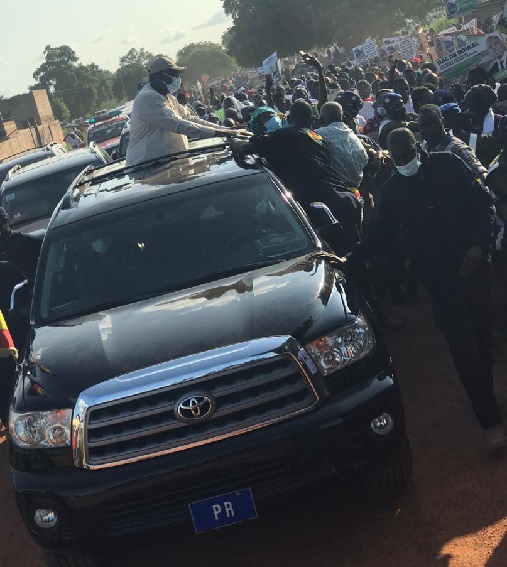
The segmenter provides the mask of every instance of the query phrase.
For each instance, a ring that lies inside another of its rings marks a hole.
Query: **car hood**
[[[291,335],[303,344],[347,323],[358,311],[357,300],[340,273],[323,258],[307,260],[301,258],[183,291],[170,294],[51,325],[32,329],[27,355],[31,360],[31,375],[46,394],[74,402],[80,393],[91,386],[117,376],[185,356],[262,337]]]

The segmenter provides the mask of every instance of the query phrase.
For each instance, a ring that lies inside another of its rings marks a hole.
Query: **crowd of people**
[[[299,71],[282,76],[276,83],[270,75],[259,89],[229,81],[225,93],[213,89],[188,94],[181,86],[185,70],[168,57],[158,56],[149,68],[149,81],[140,91],[133,105],[126,163],[132,165],[188,148],[188,139],[226,137],[238,157],[251,154],[261,156],[292,193],[318,229],[319,220],[310,204],[318,200],[328,206],[338,222],[326,235],[327,244],[345,273],[350,276],[385,324],[402,324],[393,313],[393,305],[419,300],[419,283],[425,287],[433,308],[435,323],[446,339],[457,371],[491,451],[507,447],[493,384],[493,333],[490,282],[493,271],[507,287],[507,262],[505,227],[507,220],[507,115],[507,85],[493,85],[487,71],[479,67],[471,69],[464,84],[445,85],[433,64],[416,57],[410,60],[390,59],[387,66],[339,66],[322,64],[315,55],[303,54]]]
[[[315,55],[302,54],[301,68],[275,81],[269,75],[260,89],[225,82],[225,93],[210,88],[206,96],[182,92],[181,78],[185,70],[166,57],[161,62],[134,103],[127,164],[187,147],[187,136],[201,138],[227,136],[237,157],[252,154],[262,157],[293,194],[314,224],[319,225],[310,203],[320,201],[327,205],[338,221],[334,231],[326,232],[327,243],[342,268],[355,282],[385,324],[403,324],[393,313],[393,305],[419,300],[419,284],[423,285],[431,301],[435,322],[447,340],[456,370],[492,451],[507,446],[493,384],[493,329],[490,288],[493,265],[499,278],[507,285],[507,255],[505,251],[505,223],[507,219],[507,188],[506,179],[507,117],[500,113],[506,109],[507,85],[494,85],[486,69],[472,68],[463,84],[445,85],[433,64],[416,57],[410,60],[390,59],[385,69],[376,65],[352,67],[321,63]],[[157,132],[153,146],[145,134],[150,129]]]

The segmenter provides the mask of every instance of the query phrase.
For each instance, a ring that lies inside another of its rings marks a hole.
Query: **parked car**
[[[18,164],[9,171],[0,189],[0,203],[9,215],[12,227],[23,232],[39,236],[43,235],[50,218],[56,206],[76,177],[88,166],[101,166],[111,161],[110,157],[96,145],[92,143],[89,147],[63,153],[22,167]]]
[[[87,143],[95,142],[110,155],[114,151],[118,149],[121,133],[125,126],[127,126],[129,122],[129,118],[125,115],[121,115],[116,117],[92,124],[88,127],[87,134]]]
[[[264,163],[255,159],[238,165],[226,145],[206,142],[187,152],[128,168],[118,161],[80,176],[55,210],[45,236],[36,277],[27,346],[21,356],[10,415],[9,436],[13,484],[19,510],[31,535],[44,551],[49,565],[90,566],[94,556],[194,528],[199,533],[255,517],[265,501],[289,490],[304,498],[304,486],[327,476],[342,488],[360,475],[369,486],[386,487],[408,481],[412,468],[402,403],[392,363],[372,314],[345,276],[298,204]],[[324,212],[323,228],[334,220],[324,205],[315,203],[315,211]]]
[[[32,163],[43,160],[49,157],[66,153],[67,151],[63,145],[56,142],[51,142],[45,146],[26,151],[8,158],[0,162],[0,184],[3,182],[9,171],[11,169],[16,165],[25,166]]]

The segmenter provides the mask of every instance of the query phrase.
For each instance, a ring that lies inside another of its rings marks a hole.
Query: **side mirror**
[[[328,206],[321,202],[312,202],[310,205],[311,211],[309,215],[311,222],[317,230],[319,230],[331,227],[334,225],[340,225],[339,221],[335,218]]]

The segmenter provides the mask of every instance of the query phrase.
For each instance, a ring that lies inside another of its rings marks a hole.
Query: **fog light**
[[[381,435],[385,435],[389,433],[393,428],[394,424],[393,419],[389,414],[385,413],[374,419],[371,423],[371,428],[376,434]]]
[[[58,520],[57,512],[49,509],[37,509],[34,514],[34,522],[38,527],[46,529],[53,528],[56,524]]]

